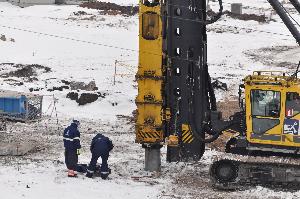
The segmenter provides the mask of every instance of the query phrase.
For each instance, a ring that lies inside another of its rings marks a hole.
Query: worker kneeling
[[[101,157],[102,161],[102,163],[100,169],[100,175],[102,179],[106,179],[110,173],[110,169],[108,167],[108,163],[107,163],[109,155],[109,153],[113,148],[114,147],[111,140],[107,137],[99,133],[92,139],[91,147],[90,148],[92,155],[92,157],[89,165],[87,171],[86,177],[92,178],[93,175],[96,169],[96,165],[99,157]]]

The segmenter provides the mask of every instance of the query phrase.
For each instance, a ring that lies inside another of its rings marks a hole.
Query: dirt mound
[[[54,91],[63,91],[65,89],[69,89],[69,86],[62,85],[64,86],[55,86],[52,88],[46,90],[51,92]]]
[[[257,21],[258,22],[263,23],[267,22],[266,16],[264,15],[248,14],[236,14],[231,12],[227,10],[223,12],[223,15],[226,15],[232,18],[246,21],[251,20]],[[217,14],[213,11],[211,10],[207,12],[207,15],[210,17],[214,16]]]
[[[75,100],[79,105],[83,105],[94,102],[100,98],[104,98],[109,94],[107,93],[102,92],[90,93],[81,93],[81,94],[77,92],[69,92],[66,97],[67,98],[72,99],[70,100]]]
[[[20,77],[30,77],[36,74],[35,73],[35,72],[33,68],[29,66],[26,66],[22,68],[15,71],[9,73],[9,76]]]
[[[98,99],[98,95],[93,93],[82,93],[79,98],[79,99],[75,101],[80,105],[83,105],[94,102]]]
[[[138,6],[122,6],[114,3],[102,2],[85,2],[81,4],[80,7],[94,9],[101,10],[101,14],[116,15],[120,14],[125,15],[132,16],[138,13],[139,9]]]
[[[218,110],[222,112],[222,118],[226,120],[228,120],[230,116],[232,116],[235,112],[239,112],[240,111],[238,101],[230,100],[224,100],[226,101],[218,102],[217,105]],[[226,135],[222,134],[217,140],[212,143],[208,144],[209,147],[218,151],[224,151],[225,149],[226,142],[228,141],[231,136],[230,135]]]
[[[222,118],[226,120],[235,113],[240,111],[239,104],[239,102],[234,100],[224,100],[226,101],[218,102],[217,103],[217,109],[222,112]]]
[[[6,77],[11,77],[26,78],[30,81],[32,81],[37,80],[36,75],[37,77],[37,70],[40,70],[45,73],[49,72],[52,70],[48,67],[42,66],[43,65],[34,64],[26,65],[20,64],[6,63],[2,63],[1,65],[0,63],[0,67],[3,66],[8,65],[12,67],[13,68],[17,68],[17,70],[15,70],[2,74],[1,76],[5,78]]]
[[[246,21],[251,20],[256,21],[262,23],[268,22],[266,20],[266,16],[264,15],[247,14],[236,14],[229,11],[224,11],[225,12],[222,14],[226,14],[228,16],[232,18]]]
[[[72,100],[78,100],[78,95],[79,97],[78,93],[73,92],[69,92],[66,97]]]
[[[28,66],[33,68],[42,70],[46,73],[51,72],[51,68],[37,64],[32,64],[28,65]]]
[[[71,90],[80,90],[93,91],[98,90],[98,86],[97,88],[95,81],[91,81],[87,84],[83,82],[71,81],[69,85],[70,85]]]

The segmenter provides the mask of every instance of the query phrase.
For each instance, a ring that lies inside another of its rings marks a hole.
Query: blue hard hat
[[[80,124],[81,123],[77,120],[73,120],[72,123],[76,124],[78,127]]]

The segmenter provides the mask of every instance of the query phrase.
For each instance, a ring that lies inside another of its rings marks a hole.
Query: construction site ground
[[[162,148],[162,169],[160,173],[144,172],[144,149],[134,142],[135,138],[134,126],[135,98],[137,94],[137,85],[135,77],[138,66],[138,16],[131,13],[130,7],[123,8],[116,5],[98,4],[95,9],[70,5],[32,6],[21,8],[6,2],[0,2],[0,83],[2,89],[43,95],[43,119],[38,122],[19,123],[7,122],[7,132],[0,132],[0,143],[26,143],[35,147],[30,152],[21,156],[0,156],[0,198],[11,199],[27,198],[32,199],[51,199],[55,198],[90,199],[102,198],[121,199],[158,198],[162,199],[197,198],[300,198],[300,191],[274,189],[256,186],[234,191],[221,191],[213,188],[210,183],[208,171],[215,155],[222,155],[223,147],[227,138],[223,137],[212,145],[208,145],[201,161],[185,163],[180,162],[170,163],[166,162],[166,147]],[[237,109],[237,88],[243,78],[256,70],[274,70],[285,71],[291,75],[300,58],[300,50],[295,41],[277,15],[272,14],[270,5],[264,0],[251,0],[243,3],[243,12],[260,16],[264,14],[272,19],[261,22],[240,16],[225,15],[216,23],[208,26],[208,59],[209,71],[213,79],[227,84],[228,91],[217,89],[216,93],[224,118],[228,118]],[[115,146],[109,159],[109,164],[113,172],[106,181],[99,178],[89,179],[79,173],[78,178],[68,178],[64,158],[62,135],[63,129],[69,125],[73,118],[81,121],[81,133],[82,153],[79,158],[80,163],[88,163],[91,157],[89,147],[93,134],[91,130],[102,132],[112,139]],[[80,95],[87,92],[99,96],[95,102],[81,105],[67,97],[69,93],[74,91]],[[67,83],[72,81],[89,83],[94,80],[98,90],[89,91],[72,90]],[[106,0],[111,2],[133,7],[134,13],[138,2],[131,0]],[[286,4],[287,8],[295,19],[300,21],[300,17]],[[218,11],[218,2],[210,1],[214,11]],[[224,4],[225,10],[230,10],[230,3],[237,1],[229,1]]]
[[[297,198],[300,194],[297,190],[292,192],[278,189],[274,190],[258,186],[248,187],[243,190],[225,191],[214,189],[210,183],[208,172],[211,163],[215,155],[219,155],[221,152],[207,148],[204,156],[200,162],[180,163],[169,163],[165,161],[166,151],[164,147],[162,150],[162,171],[158,173],[154,173],[144,171],[144,152],[139,145],[134,143],[134,127],[128,117],[119,116],[115,123],[107,123],[100,120],[81,120],[81,139],[83,151],[79,158],[80,163],[88,163],[91,156],[89,149],[90,141],[94,135],[89,129],[91,128],[102,132],[113,140],[115,147],[110,156],[109,163],[112,173],[106,181],[100,178],[88,179],[83,174],[79,174],[78,178],[67,178],[67,170],[64,164],[64,151],[62,137],[63,125],[57,125],[57,120],[54,118],[44,118],[41,122],[29,124],[21,123],[8,123],[7,133],[0,133],[0,139],[4,142],[11,142],[34,143],[36,147],[28,154],[21,156],[4,156],[0,157],[0,184],[1,190],[4,190],[5,198],[36,198],[41,195],[45,198],[92,198],[159,198],[163,199],[184,198]],[[59,124],[63,123],[67,124],[68,119],[60,119]]]

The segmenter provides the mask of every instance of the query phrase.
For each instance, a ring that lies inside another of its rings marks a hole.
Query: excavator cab
[[[216,157],[210,168],[210,175],[213,185],[222,189],[234,189],[245,183],[267,185],[271,184],[282,185],[291,183],[295,183],[296,187],[299,187],[300,179],[300,169],[299,162],[291,160],[290,157],[299,157],[300,141],[300,80],[296,75],[288,76],[281,72],[275,72],[259,71],[247,76],[244,80],[244,85],[240,86],[244,89],[244,104],[240,102],[244,116],[242,121],[244,128],[233,136],[226,144],[226,149],[227,155]],[[283,161],[283,156],[288,158]],[[225,131],[229,132],[230,129]]]
[[[261,149],[265,147],[273,148],[270,150],[274,151],[274,147],[280,148],[282,150],[291,149],[295,147],[300,147],[300,131],[299,127],[300,115],[300,80],[294,77],[290,77],[283,74],[279,75],[273,72],[254,72],[252,75],[245,78],[245,91],[246,113],[246,136],[249,143],[249,147]]]

